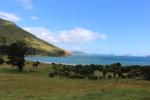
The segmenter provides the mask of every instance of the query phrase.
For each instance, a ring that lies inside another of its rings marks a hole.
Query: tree
[[[17,66],[18,67],[18,71],[21,72],[23,71],[24,63],[25,62],[24,58],[27,51],[27,47],[25,43],[23,42],[17,42],[12,44],[8,47],[8,48],[7,52],[8,58],[11,64],[13,64]]]
[[[114,74],[114,77],[116,77],[117,73],[120,78],[122,74],[121,69],[121,65],[122,67],[121,63],[115,63],[111,65],[111,69]]]
[[[103,76],[106,81],[106,76],[108,73],[109,64],[108,66],[107,64],[105,68],[104,66],[103,72]]]
[[[38,66],[40,63],[41,62],[37,61],[32,64],[33,67],[33,71],[34,69],[37,70]]]

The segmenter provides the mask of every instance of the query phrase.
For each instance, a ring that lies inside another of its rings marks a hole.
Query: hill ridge
[[[5,38],[6,40],[6,44],[9,45],[12,43],[19,41],[23,41],[27,43],[28,49],[28,54],[31,55],[39,55],[56,56],[67,56],[71,54],[67,51],[58,47],[43,40],[38,38],[32,34],[24,30],[20,27],[18,26],[13,22],[5,20],[1,18],[0,19],[0,38]],[[2,44],[1,41],[0,44]]]

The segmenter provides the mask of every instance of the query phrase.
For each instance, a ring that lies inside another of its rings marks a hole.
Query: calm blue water
[[[110,64],[118,62],[122,63],[124,65],[150,65],[150,57],[136,57],[120,56],[108,56],[92,55],[72,55],[74,56],[64,57],[53,57],[41,56],[43,57],[39,56],[28,56],[27,55],[26,60],[33,61],[37,61],[37,60],[41,62],[45,62],[49,63],[53,62],[56,63],[71,64]]]

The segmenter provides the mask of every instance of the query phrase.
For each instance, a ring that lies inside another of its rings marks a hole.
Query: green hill
[[[62,49],[57,47],[54,45],[48,43],[40,39],[28,32],[19,27],[14,23],[6,20],[4,20],[0,18],[0,40],[2,40],[2,38],[5,38],[6,40],[6,44],[9,45],[12,43],[19,41],[23,41],[26,42],[26,43],[28,47],[28,54],[31,55],[40,55],[57,56],[66,56],[70,55],[70,53]],[[0,41],[0,43],[1,45],[2,43]]]

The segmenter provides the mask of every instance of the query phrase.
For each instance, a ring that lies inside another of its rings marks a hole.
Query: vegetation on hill
[[[2,45],[4,41],[7,44],[5,45],[9,45],[16,42],[21,41],[21,42],[23,41],[27,44],[28,48],[28,54],[31,55],[40,55],[57,56],[66,56],[70,55],[70,53],[62,49],[57,47],[42,40],[38,38],[26,31],[19,27],[14,23],[9,21],[4,20],[0,18],[0,45]]]

